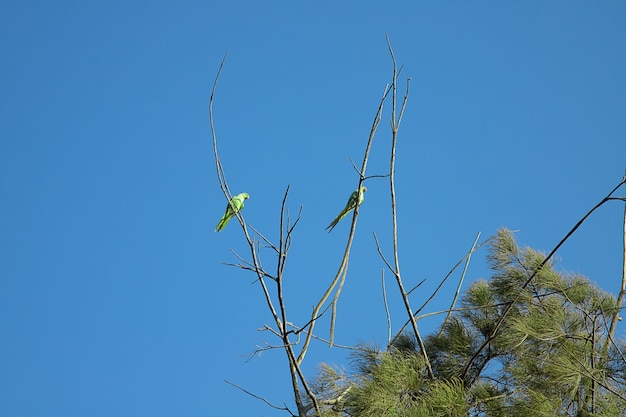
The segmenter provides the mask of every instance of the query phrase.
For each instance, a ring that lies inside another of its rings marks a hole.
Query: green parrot
[[[358,199],[358,206],[363,202],[364,198],[364,193],[368,189],[362,185],[359,190],[355,190],[350,196],[348,202],[344,208],[339,214],[329,225],[326,229],[330,233],[337,224],[351,211],[355,208],[357,204]]]
[[[227,224],[233,216],[241,210],[244,206],[244,201],[249,198],[249,193],[242,193],[233,197],[230,201],[223,216],[217,225],[215,231],[218,232],[222,231]]]

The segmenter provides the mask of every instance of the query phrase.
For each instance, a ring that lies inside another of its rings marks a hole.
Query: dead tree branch
[[[223,381],[230,385],[231,385],[239,389],[245,393],[251,396],[264,402],[271,407],[275,409],[290,412],[291,416],[295,417],[298,416],[291,411],[289,409],[286,405],[283,407],[277,406],[272,403],[263,397],[254,394],[238,385],[227,380]]]
[[[469,252],[466,257],[465,265],[458,284],[448,313],[441,326],[440,335],[443,330],[452,313],[460,292],[471,258],[472,253],[476,250],[476,245],[481,234],[479,231]]]
[[[282,347],[287,355],[293,393],[299,417],[306,417],[308,407],[304,404],[299,387],[301,383],[315,410],[319,415],[320,409],[316,397],[304,377],[292,345],[289,340],[287,325],[287,314],[283,296],[283,274],[292,233],[299,220],[299,215],[294,224],[290,224],[289,216],[286,212],[286,204],[289,188],[287,186],[281,206],[280,225],[280,235],[278,247],[274,245],[264,236],[259,234],[262,240],[277,253],[277,269],[276,276],[272,277],[264,271],[260,258],[260,242],[250,237],[246,223],[241,213],[237,211],[236,216],[240,223],[249,248],[251,260],[246,262],[238,256],[243,263],[237,266],[254,272],[262,290],[268,308],[279,331],[279,335],[282,342]],[[213,142],[213,149],[218,180],[221,189],[228,203],[232,198],[226,178],[225,171],[219,157],[217,143],[217,137],[213,117],[213,103],[218,80],[227,56],[224,56],[213,84],[209,105],[209,114],[211,131]],[[271,278],[277,287],[278,310],[275,305],[266,282],[265,278]]]
[[[610,339],[612,342],[618,320],[619,321],[620,315],[619,317],[620,310],[624,302],[624,298],[626,295],[626,197],[624,198],[616,198],[616,199],[625,201],[624,208],[624,212],[622,228],[623,232],[623,256],[622,273],[621,286],[617,296],[616,309],[612,316],[608,332],[608,337],[603,348],[602,357],[604,361],[607,359]],[[626,174],[621,182],[626,184]],[[611,200],[614,198],[609,198],[607,199]]]
[[[332,311],[336,313],[336,306],[338,299],[338,295],[346,277],[349,258],[352,243],[354,236],[360,204],[357,204],[353,213],[351,226],[343,256],[340,265],[334,278],[320,299],[314,307],[311,314],[311,319],[308,325],[307,335],[301,352],[298,358],[298,364],[300,364],[306,355],[317,319],[320,315],[320,311],[323,307],[330,296],[339,284],[339,289],[333,300]],[[372,143],[382,116],[383,104],[390,90],[388,85],[385,88],[373,121],[367,144],[361,169],[359,173],[359,181],[357,189],[360,189],[365,178],[365,173]],[[332,346],[334,339],[334,327],[335,315],[331,319],[330,341],[329,345]]]
[[[386,290],[384,275],[384,269],[382,269],[381,272],[381,280],[383,300],[384,304],[387,321],[388,333],[388,341],[387,345],[389,346],[391,342],[391,338],[392,328],[391,318],[388,305]]]
[[[391,127],[392,135],[390,170],[390,184],[392,219],[393,243],[394,267],[392,270],[396,279],[404,304],[410,319],[413,331],[417,340],[426,365],[429,377],[434,380],[434,376],[423,340],[418,329],[417,323],[413,315],[408,296],[403,284],[400,271],[397,237],[396,195],[395,192],[395,164],[397,135],[402,119],[408,98],[410,86],[410,79],[407,80],[406,92],[401,107],[399,116],[396,118],[397,86],[398,71],[395,57],[388,35],[387,38],[387,43],[393,64],[393,74],[391,87],[392,91]]]

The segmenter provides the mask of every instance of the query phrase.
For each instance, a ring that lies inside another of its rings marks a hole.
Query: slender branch
[[[224,170],[221,163],[218,153],[216,130],[214,125],[213,110],[213,103],[218,81],[225,62],[228,55],[226,52],[221,62],[212,87],[209,103],[209,117],[215,161],[218,180],[221,189],[226,198],[227,203],[231,201],[232,195],[228,187]],[[236,217],[241,221],[240,216]]]
[[[306,328],[304,327],[299,327],[291,323],[289,323],[291,327],[295,329],[291,331],[292,333],[297,334],[301,333],[301,332],[306,334]],[[341,349],[352,350],[361,350],[360,348],[352,346],[338,344],[334,343],[333,346]],[[312,338],[320,341],[326,344],[330,344],[330,341],[314,334],[313,333]]]
[[[301,216],[303,208],[302,205],[299,209],[298,214],[296,219],[288,230],[288,236],[287,241],[290,245],[291,240],[291,236],[293,231],[301,219]]]
[[[408,295],[405,291],[401,277],[399,261],[397,235],[397,221],[396,208],[395,185],[395,153],[396,149],[397,135],[407,101],[409,92],[410,81],[407,81],[407,87],[401,109],[399,118],[396,120],[396,112],[397,80],[398,74],[395,56],[388,35],[386,37],[389,51],[393,64],[392,93],[392,100],[391,123],[392,136],[390,170],[390,184],[392,219],[393,243],[394,266],[393,271],[406,309],[412,324],[413,331],[417,340],[426,365],[429,377],[434,381],[434,376],[425,346],[419,331],[409,302]]]
[[[380,272],[381,276],[381,284],[383,288],[383,302],[385,305],[385,314],[387,317],[387,345],[388,347],[391,343],[391,316],[389,313],[389,304],[387,304],[387,291],[385,287],[385,271],[383,268]]]
[[[427,279],[424,279],[421,281],[407,292],[407,295],[409,295],[415,290],[419,288],[426,280]]]
[[[458,284],[456,289],[455,294],[448,313],[441,326],[440,335],[445,325],[449,319],[450,316],[458,298],[464,279],[472,254],[475,250],[478,239],[480,238],[481,232],[478,233],[469,252],[466,257],[466,262]]]
[[[467,264],[472,254],[479,249],[484,245],[492,239],[489,238],[476,247],[475,247],[463,257],[455,264],[444,278],[435,291],[429,298],[419,309],[414,312],[414,316],[420,313],[439,290],[443,284],[461,264],[464,260]],[[466,272],[464,270],[463,274]]]
[[[348,263],[349,259],[346,259],[344,267],[342,270],[341,279],[339,283],[331,304],[331,313],[330,332],[329,345],[331,348],[334,344],[334,339],[335,325],[337,313],[337,309],[338,301],[346,279],[347,275],[348,267]]]
[[[223,263],[223,265],[240,268],[241,269],[254,272],[256,273],[257,272],[256,268],[247,266],[243,264],[225,263]],[[260,272],[263,276],[270,279],[275,281],[276,277],[273,276],[261,269]],[[256,283],[259,279],[255,279],[251,284],[252,284]]]
[[[616,342],[615,342],[613,334],[607,333],[608,338],[613,346],[615,350],[621,358],[624,363],[626,363],[626,357]]]
[[[283,296],[283,288],[282,283],[284,264],[286,260],[287,254],[284,247],[283,230],[284,210],[290,187],[291,186],[287,186],[281,206],[279,233],[279,254],[277,262],[277,270],[276,274],[277,278],[276,282],[277,284],[277,293],[282,322],[281,331],[284,341],[288,344],[286,309]]]
[[[596,334],[596,322],[597,317],[594,317],[592,321],[593,327],[591,334],[591,339],[590,344],[591,348],[589,352],[590,359],[589,364],[591,368],[590,375],[593,375],[595,368],[595,356],[596,340],[595,342]],[[591,405],[591,415],[595,414],[595,402],[596,380],[592,376],[591,381],[591,392],[586,394],[588,402],[590,401]],[[588,397],[590,393],[590,398]]]
[[[381,258],[389,270],[393,272],[394,270],[393,266],[391,265],[384,255],[381,248],[375,232],[373,232],[373,234],[377,248],[377,250]]]
[[[487,304],[479,306],[462,307],[453,309],[452,312],[471,311],[479,310],[484,309],[490,309],[504,306],[508,304],[506,301],[501,303]],[[565,288],[541,294],[534,295],[533,298],[538,299],[556,294],[562,295],[568,298],[564,293],[565,290],[570,289],[580,286],[584,284],[579,284],[571,286]],[[450,309],[432,312],[431,312],[416,316],[416,320],[420,320],[424,318],[448,313]],[[567,300],[571,303],[569,304],[574,304],[571,300]],[[584,313],[584,310],[577,308],[580,310]],[[574,305],[575,309],[577,307]]]
[[[274,329],[267,324],[263,324],[265,325],[261,328],[257,329],[257,331],[268,331],[274,334],[276,337],[280,338],[282,337],[280,332]]]
[[[401,106],[400,114],[398,118],[397,122],[395,125],[396,130],[398,130],[402,121],[404,113],[408,98],[408,93],[410,89],[410,86],[411,78],[407,78],[406,91],[405,95],[403,99],[403,102]]]
[[[328,305],[315,317],[312,317],[309,321],[300,327],[300,330],[294,331],[293,332],[297,334],[300,332],[304,332],[306,335],[307,331],[305,329],[310,326],[311,323],[316,321],[324,315],[331,307],[332,306]],[[291,326],[294,327],[296,326]]]
[[[293,417],[296,417],[297,415],[290,411],[288,407],[286,405],[283,407],[277,406],[273,404],[269,401],[263,397],[254,394],[238,385],[227,380],[224,380],[226,383],[239,389],[245,393],[251,396],[264,402],[271,407],[278,410],[285,411],[289,412]]]
[[[624,199],[625,203],[624,205],[623,228],[623,259],[622,272],[621,287],[617,297],[616,304],[617,307],[611,318],[611,322],[608,333],[608,338],[603,349],[603,359],[606,360],[608,352],[609,346],[608,340],[612,340],[614,335],[619,317],[620,309],[623,304],[626,293],[626,199]],[[625,174],[623,181],[626,185],[626,176]],[[625,188],[625,195],[626,193],[626,186]]]
[[[298,386],[298,377],[302,384],[316,411],[319,415],[320,410],[317,398],[309,386],[302,372],[301,368],[289,339],[289,331],[287,328],[287,318],[286,308],[283,295],[283,273],[287,257],[288,243],[293,228],[289,226],[289,221],[284,225],[286,203],[290,187],[288,185],[281,204],[281,210],[279,223],[279,251],[277,263],[277,294],[282,321],[279,325],[281,329],[281,335],[289,363],[290,371],[292,378],[292,384],[299,412],[302,417],[306,417],[306,408],[300,398]]]
[[[282,293],[282,273],[284,269],[291,232],[294,228],[287,225],[288,233],[285,239],[283,224],[285,216],[285,207],[289,186],[282,201],[280,224],[280,244],[278,248],[277,275],[274,280],[277,285],[279,312],[275,307],[264,278],[269,276],[263,270],[259,256],[259,244],[250,237],[246,223],[240,211],[235,214],[242,227],[245,238],[250,250],[251,262],[247,262],[248,266],[243,266],[247,269],[253,270],[256,274],[266,301],[267,306],[277,326],[280,330],[280,335],[288,360],[294,397],[300,417],[306,417],[307,409],[302,400],[298,382],[300,380],[306,393],[309,397],[318,415],[320,414],[320,409],[316,398],[303,375],[290,342],[286,326],[286,311]],[[213,118],[213,102],[218,80],[226,58],[224,56],[214,81],[209,104],[209,114],[218,181],[226,199],[230,201],[232,197],[218,153],[217,142]],[[270,244],[275,250],[277,248],[261,235],[262,239]]]
[[[243,264],[249,267],[251,267],[255,266],[246,260],[241,256],[233,249],[231,248],[230,250],[233,255],[243,263],[241,264]]]
[[[593,375],[593,372],[586,368],[586,364],[575,354],[568,352],[571,359],[575,361],[579,366],[579,368],[568,366],[565,367],[575,372],[578,372],[586,376],[603,388],[622,399],[622,400],[626,401],[626,396],[612,388],[597,377]],[[561,361],[557,366],[566,366]],[[615,380],[609,377],[608,379]]]
[[[267,238],[254,227],[251,225],[249,225],[252,230],[266,243],[267,247],[271,248],[274,252],[279,253],[279,249]]]
[[[343,275],[345,279],[344,271],[347,267],[352,242],[354,235],[358,213],[360,205],[357,204],[353,213],[351,226],[344,254],[336,275],[327,289],[313,309],[306,338],[301,353],[299,354],[297,363],[300,364],[306,355],[311,339],[316,322],[316,317],[318,317],[320,311],[339,282]],[[381,99],[373,121],[366,148],[358,185],[359,190],[364,180],[369,154],[374,137],[381,119],[383,106],[385,100],[389,92],[389,87],[386,86]],[[334,338],[332,331],[335,325],[331,322],[331,330],[330,345],[332,345]]]
[[[341,278],[337,287],[332,303],[330,330],[330,341],[329,346],[333,347],[337,304],[347,276],[349,257],[352,242],[356,229],[356,222],[360,205],[358,198],[353,213],[351,228],[343,259],[334,282],[336,282],[336,279],[339,275]],[[364,154],[361,170],[359,172],[359,182],[356,190],[360,190],[365,179],[365,174],[372,143],[380,121],[382,117],[383,104],[389,92],[387,88],[382,98],[372,126]]]
[[[390,176],[390,174],[380,174],[378,175],[369,175],[364,177],[363,179],[364,181],[373,178],[386,178]],[[350,161],[353,167],[357,174],[360,174],[360,172],[358,168],[356,166],[354,162],[353,162],[351,158]]]

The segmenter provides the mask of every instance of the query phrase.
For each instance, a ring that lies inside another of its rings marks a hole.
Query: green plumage
[[[351,211],[358,205],[362,204],[364,198],[364,194],[367,190],[365,186],[361,186],[359,190],[355,190],[350,196],[348,202],[344,208],[339,214],[329,225],[326,229],[330,233],[337,224]]]
[[[233,216],[241,210],[244,206],[244,201],[250,197],[247,193],[242,193],[233,197],[228,204],[225,212],[221,219],[218,223],[215,230],[217,233],[223,230]]]

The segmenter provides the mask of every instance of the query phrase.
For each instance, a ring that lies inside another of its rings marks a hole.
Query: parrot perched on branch
[[[218,232],[222,231],[227,224],[233,216],[241,210],[244,206],[244,201],[249,198],[249,193],[242,193],[233,197],[228,204],[225,212],[223,216],[217,225],[215,231]]]
[[[364,199],[364,193],[368,189],[362,185],[359,190],[355,190],[350,196],[348,202],[344,208],[339,214],[329,225],[326,229],[330,233],[337,224],[351,211],[358,205],[362,203]]]

